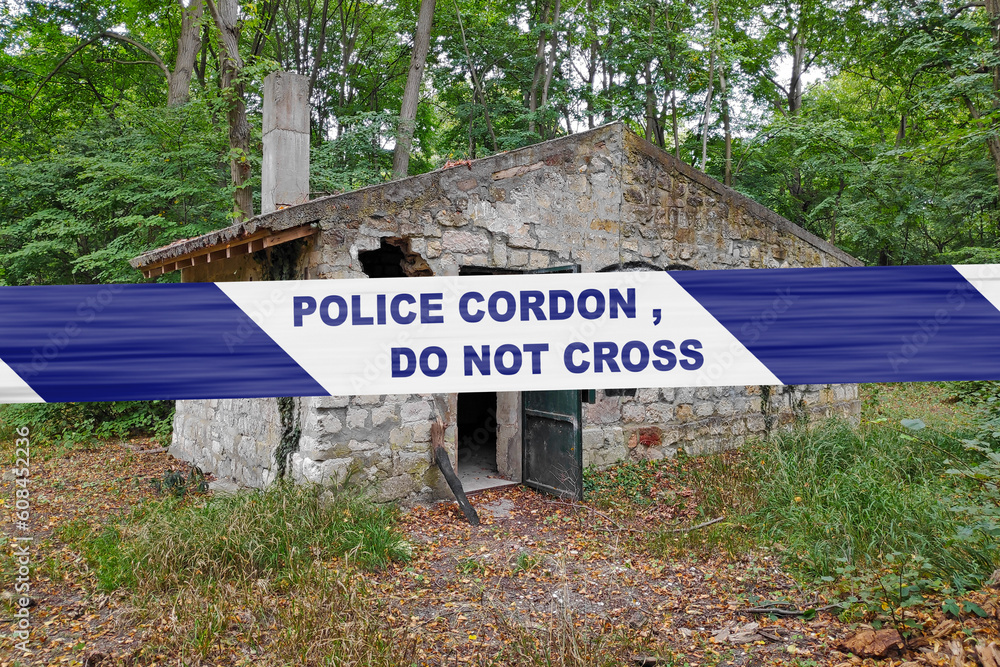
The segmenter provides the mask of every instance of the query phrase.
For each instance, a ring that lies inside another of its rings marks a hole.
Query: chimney
[[[310,134],[309,78],[295,73],[275,71],[264,79],[262,193],[261,212],[265,214],[287,206],[303,203],[309,200],[309,144]]]

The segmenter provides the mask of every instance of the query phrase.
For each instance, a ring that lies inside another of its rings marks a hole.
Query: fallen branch
[[[158,447],[146,449],[139,449],[134,445],[127,443],[121,443],[127,448],[137,455],[160,453],[167,452],[169,448],[165,447]]]
[[[439,419],[431,426],[432,443],[437,465],[445,478],[455,497],[467,521],[472,525],[480,525],[480,520],[476,511],[468,500],[460,481],[451,464],[448,453],[443,444],[445,428],[443,422]]]
[[[613,524],[621,532],[642,532],[641,529],[627,527],[622,525],[610,516],[587,505],[580,503],[570,503],[555,501],[545,501],[549,504],[559,505],[573,508],[584,509],[600,517]],[[669,532],[679,533],[683,532],[685,533],[700,529],[722,521],[726,518],[722,516],[687,528],[673,528]]]
[[[771,614],[779,616],[801,616],[813,612],[817,613],[823,611],[835,608],[843,608],[846,606],[842,603],[835,603],[826,606],[815,608],[811,608],[803,610],[791,609],[785,609],[777,607],[757,607],[741,610],[742,611],[753,614]]]
[[[635,529],[623,526],[610,516],[587,505],[580,503],[571,503],[547,500],[548,504],[558,505],[580,509],[584,509],[602,518],[615,525],[619,531],[626,532],[639,532]]]

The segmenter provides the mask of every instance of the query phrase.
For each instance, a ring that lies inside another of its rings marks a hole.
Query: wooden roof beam
[[[278,232],[262,230],[244,238],[201,248],[195,251],[143,267],[142,271],[144,278],[150,278],[181,269],[223,260],[259,251],[298,239],[311,236],[318,232],[318,228],[311,223]]]

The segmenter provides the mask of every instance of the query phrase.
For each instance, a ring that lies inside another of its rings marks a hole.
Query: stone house
[[[637,269],[653,270],[857,266],[859,261],[615,124],[398,181],[292,205],[199,237],[148,252],[131,262],[148,277],[179,269],[182,281],[215,281],[488,274],[537,271],[573,266],[584,272]],[[446,440],[467,490],[500,482],[528,480],[527,465],[538,430],[529,422],[533,400],[559,400],[578,417],[560,436],[582,452],[582,465],[607,466],[625,458],[667,458],[682,449],[691,454],[739,445],[747,438],[804,417],[859,414],[857,385],[811,385],[780,387],[747,386],[565,392],[554,399],[545,392],[178,401],[171,452],[226,480],[253,487],[265,486],[287,470],[294,479],[331,485],[367,485],[380,501],[426,499],[451,495],[432,461],[430,426],[439,416],[447,425]],[[562,493],[579,496],[582,491],[572,479]]]

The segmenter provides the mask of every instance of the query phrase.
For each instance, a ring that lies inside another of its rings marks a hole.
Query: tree
[[[234,189],[234,214],[239,219],[245,219],[253,216],[253,194],[248,185],[251,170],[249,156],[251,130],[247,118],[245,100],[245,87],[241,74],[245,64],[240,52],[239,0],[206,0],[221,36],[220,44],[222,49],[221,68],[221,87],[228,106],[227,115],[230,155],[230,170],[231,182]]]
[[[409,160],[415,126],[415,121],[420,89],[427,58],[435,6],[435,0],[421,0],[418,22],[414,35],[412,57],[401,104],[400,120],[393,160],[393,178],[405,178],[408,173]]]

